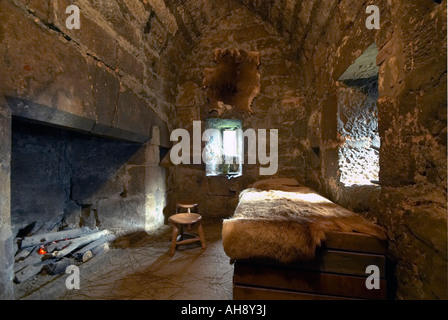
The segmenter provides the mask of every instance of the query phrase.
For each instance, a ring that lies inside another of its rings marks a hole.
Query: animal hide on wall
[[[243,50],[231,49],[215,49],[214,56],[214,60],[217,64],[217,68],[205,68],[204,73],[203,85],[207,90],[207,97],[209,101],[209,113],[215,111],[220,115],[235,108],[238,111],[242,111],[251,114],[253,113],[251,106],[252,101],[260,91],[260,75],[258,71],[260,64],[259,52],[247,52]]]

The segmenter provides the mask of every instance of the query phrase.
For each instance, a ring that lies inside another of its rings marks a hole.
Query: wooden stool
[[[202,249],[206,249],[206,244],[204,235],[201,223],[202,216],[196,213],[178,213],[173,215],[169,217],[169,220],[173,225],[172,239],[170,251],[170,255],[173,256],[176,250],[176,246],[182,244],[186,244],[195,242],[200,241]],[[198,235],[192,235],[195,237],[188,239],[184,239],[184,234],[183,230],[185,226],[189,232],[196,224],[198,227]]]
[[[176,204],[176,213],[181,213],[181,209],[187,209],[187,212],[190,213],[192,212],[199,213],[198,208],[198,203],[185,201],[186,202],[181,202]]]

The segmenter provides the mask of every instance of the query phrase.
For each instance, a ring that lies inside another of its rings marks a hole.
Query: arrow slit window
[[[221,176],[236,177],[242,175],[243,150],[242,120],[210,118],[206,120],[206,129],[205,136],[207,141],[204,150],[204,158],[206,166],[206,176]]]
[[[339,149],[339,161],[340,181],[346,185],[351,185],[355,184],[362,185],[377,184],[379,179],[379,159],[380,139],[378,131],[378,111],[377,107],[378,91],[378,68],[376,65],[376,58],[378,51],[375,42],[349,67],[339,79],[337,83],[338,89],[338,111],[337,115],[338,125],[338,132],[344,143]]]

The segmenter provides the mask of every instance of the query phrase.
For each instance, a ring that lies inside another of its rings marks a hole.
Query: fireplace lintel
[[[12,116],[18,117],[62,128],[79,131],[105,137],[112,138],[129,142],[141,143],[145,143],[152,138],[153,126],[159,127],[160,135],[160,145],[163,147],[170,147],[171,143],[169,139],[168,129],[166,123],[154,112],[149,108],[145,110],[150,121],[145,126],[148,130],[132,130],[118,126],[112,120],[112,123],[101,123],[97,121],[96,117],[83,116],[52,107],[33,102],[22,98],[6,96],[5,97],[11,111]]]

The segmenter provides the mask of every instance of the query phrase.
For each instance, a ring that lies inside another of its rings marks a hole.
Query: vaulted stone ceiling
[[[306,38],[319,38],[319,34],[323,32],[323,28],[333,17],[344,24],[352,24],[360,10],[366,4],[362,1],[306,0],[239,0],[223,1],[205,0],[199,1],[189,0],[180,2],[175,0],[151,0],[149,1],[156,11],[161,11],[160,7],[166,6],[176,19],[177,26],[187,39],[194,41],[204,34],[223,17],[239,6],[243,6],[259,16],[265,21],[273,25],[282,36],[298,50]]]
[[[211,26],[218,24],[222,17],[229,14],[239,6],[245,7],[250,11],[259,16],[266,22],[273,25],[286,41],[290,43],[298,54],[300,49],[304,49],[303,53],[307,55],[311,53],[309,48],[301,48],[306,39],[314,39],[313,45],[321,39],[325,40],[326,25],[337,26],[340,30],[353,23],[358,16],[365,13],[359,11],[366,6],[368,1],[358,1],[346,0],[342,1],[328,0],[235,0],[228,1],[214,0],[203,0],[199,1],[191,0],[182,1],[170,0],[148,0],[155,10],[160,12],[165,5],[175,18],[177,26],[185,38],[193,42],[203,35],[207,33]],[[163,21],[168,16],[160,16]]]
[[[150,0],[149,2],[162,23],[168,26],[170,20],[174,22],[182,40],[191,47],[201,37],[207,34],[211,28],[216,27],[224,16],[231,14],[231,12],[239,7],[245,7],[249,11],[263,19],[267,23],[272,25],[285,40],[290,43],[297,54],[302,51],[302,45],[305,39],[313,38],[318,40],[323,27],[339,8],[342,15],[347,14],[347,4],[350,4],[350,14],[345,19],[348,24],[353,21],[362,4],[362,1],[355,1],[353,5],[350,1],[344,1],[338,6],[339,1],[329,0],[275,0],[271,1],[237,0],[226,1],[216,0],[204,0],[200,1],[190,0],[180,2],[175,0]],[[303,53],[310,57],[312,49],[305,47]],[[339,14],[336,19],[340,20]]]
[[[235,0],[228,1],[216,0],[188,0],[184,1],[170,0],[148,0],[146,1],[154,11],[155,15],[150,15],[150,19],[157,17],[157,22],[177,32],[167,41],[171,43],[166,46],[166,53],[172,52],[171,47],[176,47],[175,51],[180,55],[181,61],[171,58],[171,68],[176,75],[185,58],[201,38],[220,26],[220,21],[239,8],[245,8],[248,12],[261,19],[289,44],[290,51],[300,66],[313,65],[318,67],[325,66],[329,56],[336,53],[348,55],[348,61],[352,62],[374,41],[370,40],[358,48],[350,52],[337,51],[339,47],[345,45],[347,41],[352,35],[346,33],[347,29],[353,25],[359,26],[357,33],[364,33],[373,39],[375,32],[366,32],[364,23],[366,18],[365,7],[373,1],[362,1],[344,0],[340,1],[330,0]],[[344,63],[341,67],[334,66],[334,79],[338,78],[350,63]],[[385,1],[377,1],[376,5],[385,7]],[[387,19],[387,12],[384,12],[384,19]]]

